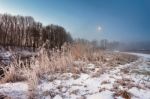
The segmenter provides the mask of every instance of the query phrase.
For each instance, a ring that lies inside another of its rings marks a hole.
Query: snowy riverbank
[[[37,91],[40,95],[39,98],[42,99],[115,99],[125,99],[122,97],[128,97],[128,99],[150,99],[150,55],[146,54],[143,54],[131,53],[140,57],[138,60],[129,64],[122,65],[115,67],[112,68],[108,67],[99,67],[93,64],[86,65],[89,71],[88,73],[75,74],[69,73],[59,74],[53,75],[54,80],[50,80],[49,78],[53,78],[47,75],[43,78],[38,86]],[[0,93],[1,93],[10,97],[13,99],[27,99],[28,97],[28,86],[26,82],[20,82],[16,83],[12,83],[2,84],[0,86]],[[99,71],[99,68],[103,68],[103,71]]]

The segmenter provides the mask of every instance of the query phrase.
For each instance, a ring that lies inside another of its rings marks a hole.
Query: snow
[[[130,53],[128,54],[136,55],[140,57],[146,58],[150,58],[150,54],[137,53]]]
[[[116,93],[115,89],[117,86],[118,90],[125,90],[129,93],[131,93],[131,99],[150,99],[150,85],[149,81],[150,75],[147,75],[139,73],[133,72],[135,70],[141,71],[142,70],[147,70],[149,71],[147,62],[150,61],[150,55],[146,54],[129,53],[132,54],[140,56],[139,60],[129,64],[121,65],[110,70],[111,69],[106,70],[105,73],[101,74],[101,75],[96,77],[92,77],[90,73],[92,73],[96,72],[96,68],[94,72],[93,69],[94,67],[95,69],[95,65],[91,63],[87,65],[87,68],[91,71],[88,73],[83,73],[79,74],[79,78],[75,79],[71,76],[76,75],[70,73],[58,74],[58,78],[52,81],[44,80],[42,80],[42,83],[38,85],[37,89],[41,94],[46,91],[53,92],[55,96],[53,98],[49,95],[42,97],[45,97],[41,99],[114,99],[114,93]],[[17,83],[13,83],[1,84],[0,87],[0,93],[2,93],[11,97],[14,99],[18,98],[19,99],[27,99],[28,87],[27,83],[25,82],[21,82]],[[129,73],[125,73],[120,70],[124,70],[125,69],[129,70]],[[123,99],[123,97],[121,96],[116,96],[115,98],[119,99]],[[68,79],[63,79],[64,75]],[[47,75],[44,76],[48,77]],[[98,67],[101,68],[103,67]]]
[[[139,89],[135,87],[134,87],[130,89],[129,88],[129,92],[130,92],[135,95],[133,98],[134,99],[150,99],[150,91],[149,90],[145,90]]]
[[[8,50],[7,52],[1,53],[0,54],[1,57],[6,58],[4,57],[8,58],[12,56],[12,52],[11,54]]]
[[[0,60],[3,64],[7,65],[10,64],[12,55],[12,53],[11,53],[7,51],[7,52],[0,53]]]
[[[110,91],[102,91],[104,92],[93,94],[94,95],[89,95],[88,94],[87,99],[113,99],[113,93]]]
[[[18,83],[11,83],[1,84],[0,87],[0,93],[4,93],[2,94],[7,95],[11,97],[11,99],[19,99],[19,98],[23,99],[27,99],[28,85],[25,83],[20,82]]]
[[[52,99],[62,99],[62,97],[58,95],[57,95]]]

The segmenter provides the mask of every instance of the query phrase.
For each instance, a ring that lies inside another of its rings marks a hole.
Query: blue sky
[[[150,0],[0,0],[0,13],[9,13],[14,15],[18,15],[33,16],[36,20],[41,22],[46,25],[49,24],[57,24],[62,26],[65,27],[67,31],[71,32],[72,36],[75,37],[85,38],[91,40],[95,39],[99,40],[102,39],[106,39],[120,41],[150,41]],[[102,29],[97,29],[100,27]]]

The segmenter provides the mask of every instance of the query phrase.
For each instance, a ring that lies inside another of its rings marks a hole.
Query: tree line
[[[91,45],[92,47],[96,49],[109,50],[119,50],[120,48],[120,46],[121,48],[123,44],[123,46],[125,45],[120,42],[116,41],[110,41],[106,39],[98,40],[94,40],[90,41],[85,39],[79,38],[77,39],[75,39],[74,42],[79,43],[81,43],[85,45],[88,44],[86,45]]]
[[[4,46],[5,47],[11,46],[12,47],[16,47],[27,48],[25,47],[33,48],[37,48],[41,46],[46,42],[48,41],[48,48],[52,48],[56,47],[60,48],[63,44],[63,43],[67,42],[71,42],[72,41],[72,37],[71,37],[70,33],[67,32],[63,27],[56,25],[50,24],[52,25],[43,26],[42,23],[38,22],[35,21],[33,17],[29,16],[14,16],[7,14],[2,14],[4,15],[0,15],[0,45]]]

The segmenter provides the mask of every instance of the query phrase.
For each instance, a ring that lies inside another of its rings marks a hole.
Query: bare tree
[[[61,48],[62,45],[66,42],[71,42],[72,40],[72,39],[71,35],[67,32],[66,31],[63,27],[57,25],[53,25],[53,24],[47,26],[43,26],[42,23],[38,22],[35,21],[32,17],[28,16],[24,17],[25,16],[13,16],[6,14],[2,15],[0,15],[0,44],[3,45],[5,46],[3,47],[11,46],[23,48],[27,47],[34,48],[34,50],[45,43],[47,40],[49,41],[48,48],[52,48],[56,47]]]

